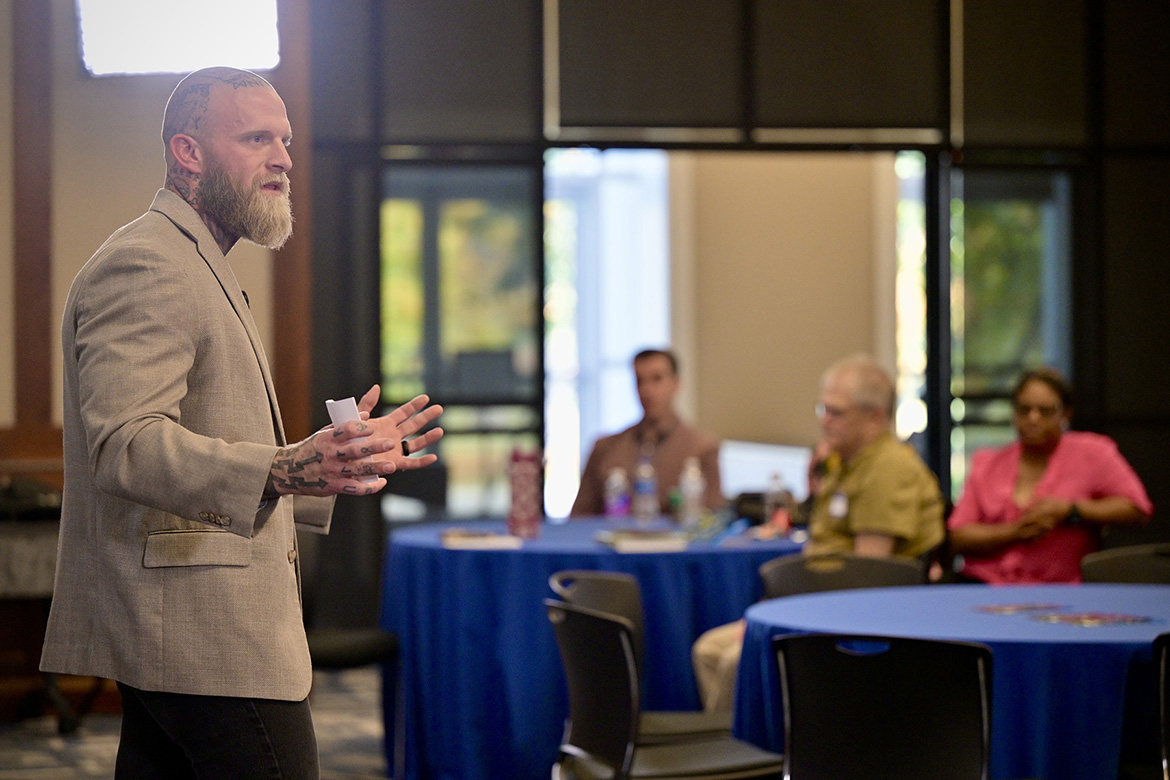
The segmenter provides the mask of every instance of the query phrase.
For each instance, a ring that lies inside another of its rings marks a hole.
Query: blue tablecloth
[[[763,602],[747,610],[747,627],[736,692],[736,735],[771,749],[782,750],[783,729],[776,662],[770,651],[770,637],[789,632],[857,633],[984,642],[993,651],[991,777],[1035,777],[1050,780],[1103,780],[1116,777],[1124,740],[1134,759],[1154,758],[1156,715],[1151,643],[1157,634],[1170,631],[1170,585],[1072,585],[995,587],[978,585],[928,586],[816,593]],[[1102,613],[1150,618],[1144,622],[1087,625],[1041,622],[1038,614]],[[1012,607],[1029,607],[1013,613]]]
[[[394,531],[388,548],[382,623],[399,634],[406,778],[421,780],[546,780],[555,761],[568,707],[561,663],[542,599],[554,596],[547,583],[549,575],[563,569],[593,569],[629,572],[639,579],[646,618],[646,709],[698,709],[699,702],[690,659],[691,643],[706,629],[735,619],[763,594],[756,568],[768,559],[800,549],[789,540],[718,545],[696,542],[683,552],[619,554],[594,540],[597,531],[612,526],[602,521],[589,520],[543,526],[541,535],[517,550],[445,550],[439,535],[452,525],[416,526]],[[503,523],[473,525],[502,532]]]

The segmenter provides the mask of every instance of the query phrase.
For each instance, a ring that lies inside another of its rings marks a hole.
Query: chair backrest
[[[1158,686],[1157,695],[1159,706],[1160,734],[1163,777],[1170,778],[1170,633],[1164,633],[1155,638],[1154,648],[1155,674]]]
[[[934,640],[836,635],[784,635],[773,639],[780,675],[785,726],[785,752],[790,780],[838,780],[849,777],[894,777],[904,780],[987,780],[989,759],[991,650],[984,645]]]
[[[549,599],[544,601],[560,652],[569,694],[569,715],[561,748],[562,753],[599,761],[614,770],[614,780],[627,779],[632,763],[640,714],[639,680],[632,642],[632,626],[624,618],[568,603]]]
[[[550,588],[565,602],[622,617],[631,624],[635,658],[641,673],[644,655],[644,616],[639,583],[636,578],[629,574],[618,572],[590,570],[562,570],[552,574],[549,579]]]
[[[1081,561],[1082,578],[1087,582],[1122,583],[1170,584],[1170,543],[1157,543],[1113,548],[1088,554]]]
[[[875,558],[846,554],[827,554],[823,555],[787,555],[767,561],[758,568],[766,599],[815,592],[845,589],[923,584],[927,581],[925,571],[920,561],[902,558]]]
[[[383,504],[392,525],[399,525],[421,522],[442,521],[445,517],[448,501],[448,486],[449,478],[447,465],[442,460],[420,469],[397,471],[385,477],[387,484],[382,492],[382,496],[392,496],[396,499],[408,499],[405,506],[396,500],[389,504]]]

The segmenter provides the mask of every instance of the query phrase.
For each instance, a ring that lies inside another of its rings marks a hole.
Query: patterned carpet
[[[319,744],[322,780],[385,780],[387,774],[383,746],[383,727],[380,697],[381,684],[378,670],[374,667],[335,673],[317,673],[310,701]],[[87,780],[91,778],[112,779],[120,720],[118,715],[96,714],[86,716],[77,732],[67,737],[58,735],[56,720],[48,716],[27,720],[17,724],[0,724],[0,777],[4,780]]]

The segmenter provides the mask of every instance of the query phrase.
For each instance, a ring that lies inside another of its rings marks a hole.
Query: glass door
[[[448,513],[453,516],[503,515],[509,506],[508,462],[513,449],[538,450],[542,447],[541,288],[538,214],[533,204],[540,202],[540,169],[520,164],[390,164],[383,169],[380,212],[381,314],[381,370],[386,403],[400,403],[424,391],[446,408],[442,424],[447,434],[437,447],[448,472]]]
[[[951,331],[951,466],[953,494],[957,497],[964,482],[970,457],[975,449],[1001,445],[1013,440],[1010,393],[1017,377],[1025,369],[1047,364],[1071,374],[1071,184],[1068,172],[1039,169],[996,169],[970,168],[952,170],[950,315]]]

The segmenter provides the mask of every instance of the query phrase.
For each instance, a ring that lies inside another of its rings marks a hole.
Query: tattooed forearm
[[[299,477],[294,477],[289,480],[289,486],[295,490],[302,488],[317,488],[324,489],[328,484],[327,480],[321,479],[313,481],[309,481]]]
[[[322,477],[315,480],[308,480],[300,475],[309,464],[324,462],[324,454],[316,449],[312,438],[302,442],[279,450],[272,463],[264,492],[264,498],[273,498],[281,493],[300,492],[307,488],[325,488],[328,483]]]

